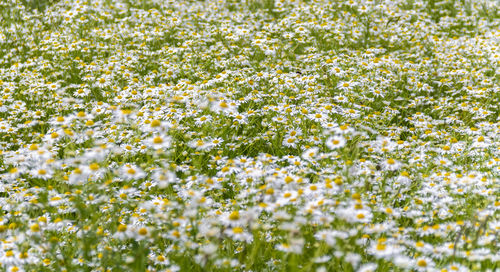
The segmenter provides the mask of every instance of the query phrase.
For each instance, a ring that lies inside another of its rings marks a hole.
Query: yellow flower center
[[[144,236],[147,235],[148,232],[146,228],[142,227],[144,228],[140,228],[138,231],[139,234]]]
[[[427,266],[427,262],[423,259],[422,259],[418,261],[417,264],[417,265],[421,267],[425,267]]]
[[[380,251],[384,251],[386,249],[386,245],[384,244],[379,243],[378,245],[377,243],[376,250]]]
[[[239,227],[235,227],[232,229],[233,233],[238,234],[243,233],[243,228]]]
[[[90,170],[95,171],[97,171],[99,169],[99,165],[97,163],[93,163],[89,165]]]
[[[154,119],[151,123],[151,127],[157,127],[161,125],[161,121],[155,119],[155,121]]]
[[[39,225],[35,223],[36,224],[31,225],[30,229],[32,232],[36,232],[40,231],[40,229]]]
[[[240,219],[240,216],[238,211],[234,211],[229,215],[229,219],[232,220],[236,220]]]
[[[120,225],[119,225],[117,229],[118,229],[119,232],[125,232],[127,230],[127,226],[122,224]]]
[[[156,136],[153,140],[154,145],[155,144],[159,144],[163,143],[163,139],[162,138],[158,136],[157,138]]]

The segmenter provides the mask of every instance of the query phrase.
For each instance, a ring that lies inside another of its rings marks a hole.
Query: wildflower
[[[226,230],[224,233],[230,237],[230,238],[235,240],[238,241],[242,241],[248,243],[250,243],[253,239],[252,235],[244,230],[242,227],[237,226]]]
[[[103,88],[109,86],[111,83],[110,78],[105,76],[101,76],[103,77],[98,78],[95,83],[96,86],[100,88]]]
[[[478,148],[486,148],[490,146],[491,144],[491,139],[490,141],[489,137],[485,137],[481,135],[477,137],[476,137],[472,145],[473,147]]]
[[[170,147],[171,143],[170,144],[171,141],[169,137],[168,136],[160,135],[156,135],[150,138],[145,141],[145,145],[152,148],[156,150],[163,149],[167,149]]]
[[[383,168],[390,171],[394,171],[399,169],[400,167],[401,169],[402,164],[398,161],[392,158],[388,158],[390,159],[385,160],[382,165],[383,165]]]
[[[211,146],[213,147],[217,147],[221,146],[224,141],[222,138],[218,137],[214,138],[212,138],[210,142]]]
[[[290,242],[286,243],[282,243],[276,246],[276,249],[285,252],[290,253],[301,254],[302,252],[305,241],[304,239],[292,239]]]
[[[423,257],[419,258],[415,261],[415,268],[420,271],[427,271],[433,267],[434,266],[434,262],[429,258]]]
[[[396,247],[384,241],[379,241],[375,243],[370,247],[370,253],[378,258],[386,258],[390,259],[395,256],[399,254],[400,250]]]
[[[339,85],[338,83],[337,88],[345,92],[352,90],[352,89],[356,84],[355,82],[349,81],[342,81],[344,82],[339,82]]]
[[[212,118],[212,117],[208,115],[205,115],[201,116],[197,118],[196,117],[195,124],[196,126],[200,126],[207,123],[211,122]]]
[[[314,148],[310,148],[303,152],[305,153],[302,154],[302,158],[309,161],[314,160],[318,155],[319,149],[316,147],[312,147]]]
[[[146,174],[142,169],[135,165],[127,164],[121,168],[121,176],[126,180],[135,180],[143,178],[147,175]]]
[[[345,138],[341,136],[332,136],[326,140],[326,144],[329,149],[335,149],[340,148],[344,146],[346,142]]]
[[[51,168],[47,165],[42,165],[38,168],[34,169],[31,171],[31,175],[36,178],[47,179],[51,178],[53,174],[53,172]]]
[[[74,96],[79,97],[85,97],[89,95],[90,91],[88,88],[80,88],[76,90],[75,89]]]
[[[296,137],[292,137],[288,136],[290,137],[285,137],[283,140],[282,145],[286,147],[295,148],[297,145],[298,139]]]
[[[210,142],[202,140],[203,139],[199,139],[197,140],[193,140],[188,143],[188,145],[192,148],[194,148],[200,150],[207,150],[211,148],[212,146]]]
[[[436,164],[439,166],[447,166],[451,165],[451,161],[446,158],[442,157],[438,157],[440,158],[436,158]]]
[[[131,227],[125,224],[119,224],[116,228],[116,233],[115,231],[114,237],[118,239],[126,239],[134,237],[135,234],[134,233]]]

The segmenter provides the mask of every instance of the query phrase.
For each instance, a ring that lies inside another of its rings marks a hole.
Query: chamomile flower
[[[341,90],[346,92],[351,90],[355,87],[356,83],[351,81],[342,81],[344,82],[339,82],[339,85],[338,83],[337,88]]]
[[[315,147],[311,148],[310,148],[303,152],[301,157],[305,160],[309,161],[313,161],[319,154],[319,148]]]
[[[224,231],[224,233],[232,239],[238,241],[242,241],[248,243],[249,243],[253,240],[253,236],[242,228],[242,227],[237,226],[235,227],[229,228]]]
[[[36,178],[47,179],[51,178],[53,174],[53,171],[49,165],[41,165],[40,167],[36,168],[31,171],[31,175]]]
[[[297,138],[292,136],[288,136],[283,139],[282,145],[286,147],[295,148],[297,145],[298,140]]]
[[[491,140],[487,137],[481,135],[475,138],[473,143],[472,146],[476,148],[486,148],[490,146],[491,144]]]
[[[205,116],[201,116],[197,118],[196,117],[195,124],[196,125],[198,126],[211,122],[212,118],[212,117],[208,115],[203,115]]]
[[[382,167],[387,170],[392,171],[394,171],[399,169],[402,167],[402,163],[399,161],[392,158],[388,158],[382,162]]]
[[[74,91],[74,96],[79,97],[87,97],[85,96],[89,95],[90,91],[88,88],[80,88]]]
[[[189,146],[192,148],[199,150],[207,150],[211,148],[212,147],[211,142],[208,141],[203,139],[196,139],[189,142],[188,145]]]
[[[289,253],[301,254],[303,250],[304,242],[305,242],[304,239],[293,239],[289,242],[287,242],[279,244],[276,247],[277,250]]]
[[[384,241],[379,240],[378,242],[372,244],[370,248],[370,254],[375,256],[378,258],[382,258],[391,259],[396,256],[397,256],[400,250],[399,248],[387,243]],[[384,240],[386,239],[381,239]]]
[[[163,150],[168,149],[171,145],[171,140],[169,136],[157,134],[158,135],[154,135],[146,140],[145,143],[146,146],[152,148],[156,150],[162,149]]]
[[[413,267],[418,271],[428,271],[434,267],[434,263],[432,259],[425,257],[420,257],[415,260]]]
[[[135,165],[129,164],[127,164],[123,166],[120,171],[121,173],[121,177],[126,180],[135,180],[144,178],[146,175],[146,174],[142,169]]]
[[[117,225],[116,230],[116,231],[113,236],[115,238],[121,240],[132,238],[136,235],[135,234],[134,231],[132,227],[127,225],[128,224],[121,224],[121,223]]]
[[[344,146],[346,142],[345,138],[339,135],[340,136],[333,136],[328,138],[325,143],[328,148],[334,150],[332,149],[337,149],[342,147]]]
[[[102,76],[98,78],[97,78],[95,82],[94,81],[95,86],[99,87],[100,88],[104,88],[110,85],[111,84],[111,80],[110,77],[106,76]]]

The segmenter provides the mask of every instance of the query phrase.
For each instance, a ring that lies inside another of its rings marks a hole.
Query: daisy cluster
[[[330,1],[250,0],[166,1],[94,0],[0,1],[0,267],[5,271],[467,271],[498,271],[500,267],[500,7],[497,1],[475,0],[364,0]]]

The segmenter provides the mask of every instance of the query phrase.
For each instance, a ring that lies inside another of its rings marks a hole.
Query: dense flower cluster
[[[395,271],[495,271],[500,269],[500,110],[500,6],[495,1],[375,0],[326,1],[252,0],[167,1],[159,0],[128,1],[84,0],[22,1],[0,1],[0,267],[6,271]]]

